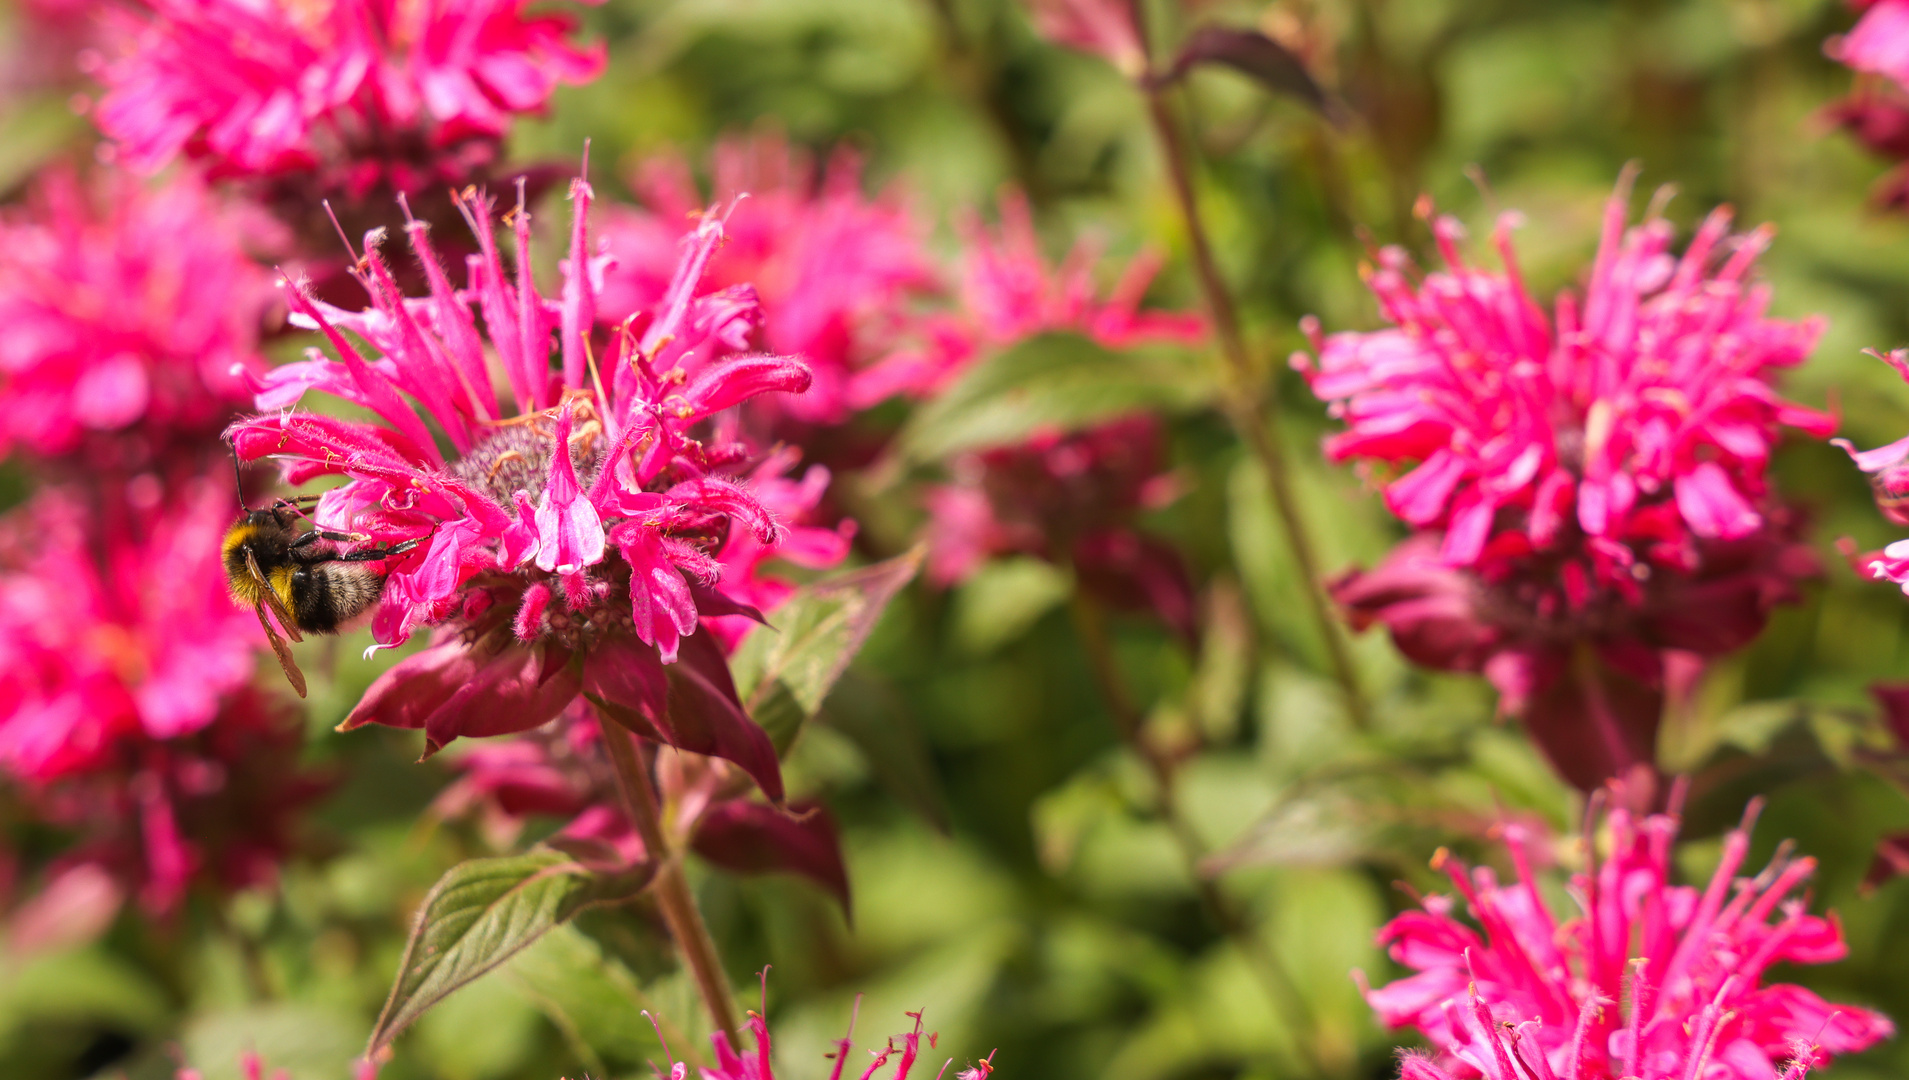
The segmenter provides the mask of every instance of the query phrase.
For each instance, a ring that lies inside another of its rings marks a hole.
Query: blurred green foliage
[[[1531,813],[1566,828],[1580,808],[1477,681],[1414,671],[1377,635],[1355,641],[1357,663],[1377,702],[1374,730],[1353,731],[1336,695],[1256,471],[1216,415],[1195,410],[1174,419],[1174,456],[1186,493],[1152,523],[1196,563],[1214,618],[1199,659],[1151,625],[1114,621],[1112,647],[1153,732],[1205,741],[1180,794],[1210,875],[1259,931],[1301,996],[1310,1031],[1283,1022],[1258,972],[1208,916],[1143,765],[1119,740],[1082,648],[1068,575],[1037,562],[1003,562],[948,594],[915,585],[897,600],[786,766],[794,794],[823,796],[844,824],[855,921],[808,883],[698,873],[699,894],[740,988],[768,963],[767,1006],[786,1076],[819,1076],[859,997],[864,1047],[920,1009],[958,1064],[997,1048],[1002,1075],[1139,1079],[1301,1076],[1303,1042],[1342,1076],[1392,1076],[1392,1037],[1376,1027],[1347,972],[1391,977],[1372,931],[1407,900],[1392,882],[1437,887],[1424,861],[1440,843],[1489,859],[1477,836],[1501,812]],[[1575,282],[1593,249],[1600,209],[1623,162],[1642,162],[1644,186],[1675,185],[1670,217],[1686,226],[1719,201],[1781,230],[1762,266],[1780,315],[1827,314],[1831,326],[1815,359],[1787,382],[1792,397],[1841,409],[1844,435],[1870,447],[1909,431],[1909,388],[1859,349],[1909,341],[1909,223],[1865,203],[1883,167],[1815,118],[1850,80],[1820,49],[1852,16],[1834,0],[1211,0],[1198,20],[1304,27],[1318,73],[1361,117],[1342,135],[1230,73],[1196,73],[1185,100],[1205,160],[1199,189],[1259,352],[1277,372],[1308,312],[1337,329],[1376,323],[1356,270],[1368,242],[1429,246],[1413,203],[1423,191],[1482,235],[1500,208],[1525,212],[1519,252],[1540,296]],[[609,46],[610,70],[513,136],[517,158],[573,160],[588,137],[599,194],[616,199],[644,156],[673,148],[699,163],[719,135],[768,125],[819,151],[847,143],[865,154],[873,181],[907,189],[952,251],[952,218],[1011,184],[1028,192],[1053,252],[1090,233],[1120,254],[1150,244],[1176,255],[1154,290],[1159,305],[1196,305],[1139,99],[1104,63],[1041,43],[1009,0],[612,0],[585,15]],[[396,971],[409,916],[438,875],[459,860],[500,850],[478,827],[438,823],[424,810],[448,774],[402,732],[329,730],[376,671],[347,639],[315,678],[309,754],[342,779],[315,822],[322,854],[285,868],[280,890],[194,908],[175,926],[118,925],[103,942],[58,955],[0,959],[0,1076],[76,1077],[120,1052],[105,1075],[167,1076],[173,1041],[211,1078],[236,1075],[236,1052],[251,1045],[301,1079],[343,1076]],[[1909,826],[1909,799],[1863,764],[1874,733],[1865,686],[1909,672],[1904,598],[1854,578],[1829,545],[1844,534],[1871,548],[1892,537],[1840,450],[1797,443],[1782,451],[1778,480],[1811,508],[1827,574],[1738,661],[1720,665],[1666,728],[1665,761],[1694,770],[1725,762],[1733,781],[1698,787],[1685,869],[1707,874],[1717,832],[1757,790],[1769,796],[1753,860],[1787,837],[1821,861],[1814,902],[1840,911],[1852,959],[1784,976],[1909,1019],[1909,882],[1858,891],[1876,837]],[[587,915],[433,1011],[400,1043],[387,1080],[643,1076],[661,1049],[634,1001],[654,1012],[679,1056],[703,1046],[699,1006],[641,904]],[[1317,459],[1326,417],[1294,376],[1278,386],[1311,526],[1331,568],[1376,559],[1399,532],[1358,478]],[[43,160],[87,151],[61,91],[0,105],[0,184],[12,190]],[[863,521],[867,555],[904,551],[919,512],[892,497]],[[1824,1074],[1841,1080],[1909,1074],[1909,1045],[1898,1041]],[[1157,6],[1161,26],[1183,30],[1190,16]]]

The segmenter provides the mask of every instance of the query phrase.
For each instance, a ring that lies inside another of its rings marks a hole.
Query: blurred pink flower
[[[1761,982],[1776,963],[1819,964],[1841,960],[1847,952],[1836,920],[1807,915],[1804,899],[1789,897],[1814,871],[1815,860],[1782,855],[1755,878],[1739,877],[1756,808],[1724,840],[1720,863],[1705,889],[1670,884],[1677,816],[1643,813],[1629,803],[1649,792],[1612,785],[1606,856],[1589,818],[1583,851],[1591,864],[1570,883],[1584,914],[1560,921],[1549,908],[1534,869],[1544,850],[1530,827],[1508,823],[1502,832],[1518,881],[1504,886],[1489,868],[1470,869],[1441,850],[1433,866],[1449,875],[1476,927],[1455,917],[1456,898],[1436,894],[1420,899],[1422,909],[1396,917],[1378,935],[1395,960],[1417,973],[1364,994],[1389,1028],[1415,1027],[1434,1045],[1436,1059],[1408,1056],[1402,1066],[1403,1080],[1529,1080],[1534,1077],[1561,1080],[1772,1080],[1796,1080],[1834,1056],[1863,1050],[1895,1033],[1889,1018],[1858,1006],[1832,1005],[1798,984]]]
[[[1025,0],[1033,24],[1041,35],[1059,44],[1100,56],[1114,65],[1124,76],[1136,77],[1145,71],[1145,57],[1139,30],[1134,21],[1134,8],[1130,0]]]
[[[780,774],[767,736],[741,711],[721,650],[696,632],[700,617],[742,610],[713,588],[723,573],[715,554],[730,531],[750,531],[767,547],[781,544],[785,528],[734,475],[748,464],[749,450],[725,438],[711,417],[766,392],[802,392],[812,376],[795,358],[745,352],[761,311],[746,286],[697,295],[704,269],[724,235],[723,218],[709,214],[685,241],[679,268],[658,305],[604,340],[590,334],[602,260],[588,253],[589,186],[577,181],[570,250],[559,300],[541,298],[522,263],[529,246],[529,216],[521,203],[513,216],[520,262],[513,281],[492,235],[490,203],[481,196],[461,201],[482,253],[469,259],[470,289],[458,293],[442,273],[426,227],[414,221],[407,230],[429,279],[429,297],[405,299],[371,236],[359,273],[374,307],[348,313],[287,287],[295,322],[322,330],[338,359],[321,356],[276,368],[258,384],[258,406],[279,411],[239,421],[227,433],[243,460],[273,456],[293,485],[328,474],[347,478],[317,503],[316,523],[381,541],[428,541],[393,560],[371,628],[379,647],[397,645],[422,626],[439,627],[433,646],[386,671],[345,721],[424,729],[428,754],[453,738],[522,732],[552,720],[581,693],[641,735],[689,750],[730,757],[780,800]],[[287,408],[313,388],[369,409],[381,425]],[[507,386],[517,415],[502,416],[493,384]],[[378,358],[363,360],[343,332],[368,343]],[[452,450],[447,458],[423,411]],[[482,337],[470,306],[482,311]]]
[[[1728,211],[1712,212],[1681,259],[1670,256],[1671,226],[1658,217],[1626,230],[1627,176],[1607,207],[1603,236],[1583,301],[1567,291],[1557,299],[1555,327],[1525,289],[1509,240],[1510,218],[1493,233],[1505,267],[1498,273],[1466,265],[1458,247],[1459,225],[1447,217],[1433,224],[1447,267],[1416,280],[1406,254],[1387,248],[1368,280],[1392,329],[1321,337],[1309,320],[1319,363],[1299,353],[1292,360],[1348,429],[1325,442],[1328,457],[1406,470],[1383,485],[1388,508],[1421,533],[1370,573],[1351,572],[1334,586],[1356,623],[1385,622],[1403,651],[1431,667],[1485,672],[1567,778],[1587,790],[1652,754],[1667,650],[1704,658],[1743,647],[1816,564],[1765,478],[1771,450],[1785,425],[1822,438],[1835,422],[1777,397],[1771,376],[1807,357],[1823,327],[1819,317],[1796,324],[1766,317],[1770,289],[1745,280],[1770,231],[1730,237]]]
[[[154,171],[181,155],[206,162],[214,176],[272,176],[318,170],[333,187],[358,197],[382,182],[405,192],[467,179],[473,166],[489,163],[513,115],[540,111],[559,82],[584,83],[602,71],[603,49],[572,44],[573,19],[563,14],[526,15],[526,0],[319,0],[313,3],[256,3],[245,0],[143,0],[137,9],[112,8],[109,24],[118,42],[94,72],[106,88],[93,116],[131,167]]]
[[[936,288],[934,271],[923,248],[925,228],[897,190],[872,199],[863,194],[860,159],[840,150],[821,171],[778,135],[723,139],[714,150],[714,201],[734,205],[725,222],[725,243],[712,257],[698,290],[705,293],[752,286],[762,309],[761,341],[770,351],[802,357],[814,373],[814,384],[805,396],[761,403],[803,424],[836,425],[881,400],[883,388],[868,385],[863,370],[892,350],[908,319],[908,307]],[[704,202],[684,160],[669,156],[646,163],[635,184],[645,208],[606,210],[601,231],[614,263],[605,274],[597,317],[611,324],[658,304],[673,277],[680,237],[695,230]]]
[[[141,474],[119,491],[48,488],[0,520],[0,767],[21,780],[39,782],[107,767],[119,758],[119,744],[128,737],[161,742],[197,732],[215,721],[226,698],[248,681],[255,670],[257,627],[228,598],[219,557],[219,541],[234,512],[229,479],[202,478],[169,495],[155,475]]]
[[[1165,469],[1160,425],[1153,417],[1135,414],[1077,432],[1050,432],[1016,445],[963,454],[947,464],[955,482],[928,491],[929,577],[944,586],[966,579],[990,557],[1010,553],[1034,554],[1076,570],[1082,585],[1116,607],[1152,611],[1179,633],[1193,634],[1193,587],[1175,550],[1135,529],[1134,518],[1171,500],[1177,492]],[[1148,252],[1130,261],[1104,300],[1094,281],[1100,253],[1090,242],[1079,243],[1058,269],[1044,258],[1025,198],[1013,192],[1001,197],[1001,228],[992,233],[971,217],[963,226],[964,245],[957,311],[929,323],[926,348],[896,355],[871,375],[924,396],[945,389],[982,354],[1048,331],[1074,332],[1114,350],[1158,342],[1198,343],[1205,337],[1205,321],[1190,313],[1141,309],[1145,292],[1161,263]]]
[[[1197,637],[1197,616],[1190,577],[1174,548],[1137,530],[1136,516],[1165,504],[1178,493],[1165,469],[1160,423],[1149,415],[1134,415],[1076,433],[1043,435],[1023,444],[964,455],[950,465],[957,482],[928,491],[929,577],[943,587],[966,579],[989,558],[1011,553],[1035,555],[1075,570],[1081,586],[1119,609],[1153,612],[1171,628],[1191,639]]]
[[[39,180],[26,207],[0,214],[0,243],[9,253],[0,264],[0,319],[9,329],[0,339],[0,453],[18,447],[42,457],[70,455],[97,441],[84,466],[136,469],[175,441],[203,444],[246,398],[246,386],[234,369],[258,370],[261,321],[272,298],[265,272],[247,257],[241,235],[259,230],[186,176],[149,188],[124,175],[104,172],[90,191],[71,171],[55,170]]]
[[[1859,470],[1868,475],[1877,507],[1886,519],[1896,525],[1909,525],[1909,436],[1869,451],[1859,451],[1846,439],[1831,440],[1848,453]],[[1900,586],[1909,595],[1909,541],[1896,541],[1878,552],[1856,555],[1852,542],[1846,540],[1841,544],[1857,572],[1873,580],[1888,580]],[[1885,361],[1905,379],[1909,381],[1909,349],[1898,349],[1886,354],[1872,351],[1873,355]]]
[[[1829,57],[1857,71],[1882,75],[1909,91],[1909,0],[1859,0],[1853,5],[1867,10],[1848,34],[1830,38],[1823,49]]]
[[[1195,314],[1140,308],[1146,292],[1162,264],[1158,253],[1143,252],[1128,263],[1104,300],[1094,280],[1101,253],[1091,241],[1078,243],[1058,268],[1044,257],[1025,196],[1007,191],[1000,199],[1001,227],[991,231],[973,215],[961,223],[962,254],[955,310],[923,320],[918,331],[924,342],[898,351],[863,376],[871,400],[897,392],[925,397],[946,387],[983,353],[1046,331],[1071,331],[1114,350],[1154,342],[1199,343],[1206,335],[1205,319]]]

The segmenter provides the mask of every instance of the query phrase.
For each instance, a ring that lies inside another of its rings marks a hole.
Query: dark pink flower
[[[562,14],[527,15],[525,0],[434,0],[406,5],[389,0],[324,0],[308,4],[258,4],[237,0],[144,0],[137,10],[112,9],[117,45],[94,71],[106,88],[93,116],[129,165],[154,171],[181,155],[206,162],[216,176],[274,176],[318,170],[337,188],[358,196],[382,182],[404,192],[468,178],[469,168],[489,162],[514,115],[540,111],[559,82],[583,83],[602,70],[602,47],[581,48],[569,39],[575,22]]]
[[[836,425],[880,400],[887,388],[869,385],[863,370],[893,350],[912,306],[936,287],[935,275],[923,247],[925,228],[896,190],[872,199],[863,194],[860,159],[844,149],[821,171],[777,135],[721,140],[714,151],[714,201],[734,205],[725,223],[725,244],[712,257],[699,289],[703,294],[749,286],[761,306],[761,342],[770,351],[803,357],[815,376],[806,395],[764,403],[802,423]],[[668,156],[647,163],[636,183],[645,208],[607,210],[601,230],[615,263],[605,274],[597,315],[611,324],[658,304],[674,274],[680,237],[697,227],[695,219],[705,205],[684,161]]]
[[[73,454],[93,444],[85,465],[137,469],[174,441],[201,444],[246,400],[246,386],[237,371],[261,369],[258,344],[262,318],[272,299],[267,276],[246,254],[242,229],[257,233],[258,221],[242,219],[186,176],[149,188],[121,174],[102,173],[91,191],[71,171],[57,170],[41,178],[26,206],[0,216],[0,244],[8,253],[0,265],[0,375],[0,453],[17,447],[43,457]]]
[[[1380,930],[1379,941],[1412,975],[1365,994],[1389,1028],[1415,1027],[1434,1045],[1436,1059],[1407,1057],[1401,1073],[1405,1080],[1532,1080],[1690,1080],[1796,1080],[1834,1056],[1864,1050],[1895,1033],[1890,1019],[1861,1007],[1830,1004],[1800,985],[1763,982],[1772,965],[1832,963],[1847,954],[1836,920],[1807,914],[1805,900],[1791,896],[1814,871],[1814,859],[1783,856],[1754,878],[1740,876],[1756,808],[1725,838],[1720,863],[1705,889],[1672,884],[1671,869],[1678,819],[1672,814],[1644,814],[1628,803],[1649,793],[1612,786],[1607,849],[1589,819],[1583,852],[1590,865],[1570,878],[1570,891],[1584,910],[1567,918],[1554,915],[1540,888],[1541,837],[1526,825],[1507,824],[1502,833],[1518,880],[1504,885],[1490,868],[1470,869],[1442,851],[1433,865],[1450,876],[1458,897],[1433,895]],[[1460,897],[1471,922],[1456,917]]]
[[[1728,211],[1711,213],[1681,258],[1670,255],[1671,227],[1659,217],[1625,229],[1628,177],[1608,206],[1603,237],[1582,302],[1568,291],[1557,300],[1555,324],[1525,290],[1509,241],[1509,219],[1493,234],[1504,266],[1497,272],[1465,264],[1451,218],[1433,224],[1447,268],[1417,278],[1404,252],[1388,248],[1367,278],[1392,329],[1314,337],[1319,363],[1299,353],[1293,361],[1348,429],[1326,440],[1328,457],[1384,468],[1386,505],[1421,534],[1372,572],[1347,574],[1334,588],[1357,623],[1384,622],[1407,655],[1434,667],[1485,672],[1566,776],[1587,790],[1652,754],[1666,651],[1706,657],[1740,648],[1760,632],[1769,610],[1817,570],[1792,516],[1770,490],[1765,472],[1783,426],[1825,437],[1833,420],[1780,399],[1770,384],[1775,371],[1805,359],[1821,330],[1821,319],[1792,323],[1766,317],[1770,290],[1746,277],[1769,232],[1730,237]]]
[[[336,309],[288,286],[295,322],[322,330],[337,360],[320,355],[275,369],[257,384],[259,406],[284,410],[236,422],[227,432],[242,459],[274,456],[291,484],[330,474],[346,479],[317,502],[316,524],[380,541],[420,541],[392,561],[371,629],[379,647],[397,645],[421,627],[436,627],[434,645],[387,670],[346,721],[424,729],[428,753],[458,735],[497,735],[534,728],[555,718],[581,693],[644,736],[738,761],[778,800],[781,782],[767,737],[741,710],[721,652],[696,633],[702,611],[726,615],[735,605],[712,590],[724,572],[717,555],[726,536],[745,531],[773,549],[786,530],[737,476],[749,466],[750,451],[725,437],[715,415],[766,392],[802,392],[812,377],[799,359],[745,351],[761,311],[746,287],[702,294],[698,284],[724,233],[724,218],[711,213],[685,241],[678,270],[654,309],[627,320],[614,334],[593,334],[592,309],[603,262],[587,245],[590,188],[573,184],[575,214],[560,299],[546,300],[523,269],[530,223],[521,202],[513,217],[520,269],[508,273],[492,231],[490,204],[481,197],[460,201],[478,241],[467,290],[456,290],[440,269],[427,227],[415,221],[407,228],[431,290],[423,299],[402,297],[372,236],[358,272],[374,306],[358,313]],[[369,409],[381,423],[351,421],[285,408],[314,388]],[[375,355],[365,360],[344,334],[355,334]],[[514,409],[501,409],[495,387],[506,388]]]

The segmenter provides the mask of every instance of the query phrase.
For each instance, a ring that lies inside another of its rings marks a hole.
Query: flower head
[[[44,458],[88,450],[87,465],[137,469],[173,441],[202,444],[246,398],[246,386],[234,369],[259,370],[258,342],[261,320],[272,299],[267,276],[245,253],[239,217],[187,176],[148,188],[122,174],[102,173],[92,190],[70,171],[55,171],[40,179],[27,206],[0,216],[0,242],[9,254],[0,265],[0,318],[9,330],[0,340],[0,452],[17,447]]]
[[[682,748],[732,757],[780,799],[780,778],[768,739],[741,711],[720,650],[696,633],[700,616],[742,610],[713,589],[723,570],[715,555],[731,531],[750,530],[763,545],[779,544],[785,529],[735,475],[749,465],[749,450],[724,438],[711,417],[766,392],[802,392],[811,381],[807,366],[792,358],[745,351],[761,310],[747,287],[699,294],[698,283],[725,230],[713,213],[684,242],[681,263],[657,306],[606,339],[592,334],[594,301],[604,262],[588,252],[589,187],[577,181],[570,255],[559,300],[542,298],[524,267],[530,224],[521,201],[513,216],[519,257],[516,276],[506,272],[483,197],[461,201],[481,251],[469,261],[470,287],[458,292],[440,268],[425,225],[407,227],[431,291],[419,300],[402,297],[372,236],[360,265],[372,309],[342,312],[287,286],[296,321],[321,330],[336,353],[277,368],[257,384],[259,406],[281,410],[314,388],[364,406],[380,423],[349,421],[292,409],[241,420],[227,432],[241,458],[276,457],[290,483],[328,475],[346,478],[317,502],[316,524],[376,541],[420,543],[391,560],[371,629],[379,646],[394,646],[422,627],[436,627],[434,645],[386,671],[346,721],[425,729],[427,752],[458,735],[496,735],[539,727],[583,694],[638,732]],[[344,335],[353,332],[377,354],[365,360]],[[515,411],[500,410],[494,383],[507,387]]]
[[[383,0],[322,0],[316,3],[253,3],[246,0],[145,0],[139,13],[114,9],[119,48],[95,70],[106,89],[93,116],[130,166],[154,171],[182,154],[207,163],[215,176],[275,176],[319,170],[334,188],[360,195],[382,182],[402,192],[467,179],[471,166],[489,162],[513,115],[541,110],[558,82],[586,82],[603,68],[602,48],[582,48],[569,41],[574,21],[560,14],[527,15],[525,0],[441,0],[404,4]]]
[[[725,224],[726,243],[711,259],[699,289],[707,294],[742,286],[753,287],[762,311],[761,337],[771,351],[804,357],[815,376],[808,394],[775,402],[774,408],[803,423],[834,425],[877,402],[888,388],[869,383],[863,371],[894,348],[909,305],[936,287],[935,275],[923,249],[924,228],[905,201],[894,191],[872,199],[863,194],[860,159],[843,149],[820,171],[777,135],[720,141],[714,152],[714,198],[734,205]],[[636,185],[646,207],[608,211],[601,230],[616,264],[605,275],[597,316],[612,323],[657,305],[673,277],[679,241],[704,206],[685,161],[665,157],[646,164]]]
[[[1365,995],[1387,1026],[1416,1028],[1434,1045],[1437,1059],[1406,1058],[1403,1080],[1523,1080],[1533,1076],[1570,1080],[1765,1080],[1777,1076],[1793,1080],[1838,1054],[1858,1052],[1894,1034],[1889,1018],[1861,1007],[1830,1004],[1800,985],[1762,983],[1772,965],[1833,963],[1847,953],[1835,919],[1808,915],[1803,899],[1790,897],[1814,871],[1814,859],[1783,856],[1753,878],[1740,877],[1755,809],[1725,839],[1720,863],[1704,890],[1671,882],[1672,847],[1679,825],[1675,814],[1647,814],[1626,805],[1633,792],[1615,784],[1607,816],[1608,854],[1587,841],[1588,867],[1570,881],[1583,912],[1563,920],[1553,913],[1538,888],[1536,835],[1525,825],[1506,825],[1502,833],[1518,879],[1503,885],[1489,868],[1470,869],[1442,851],[1433,864],[1452,879],[1458,897],[1434,895],[1381,929],[1378,940],[1413,974]],[[1472,923],[1457,918],[1457,899],[1462,898]]]
[[[767,1022],[760,1012],[750,1011],[747,1026],[755,1047],[745,1056],[739,1054],[726,1033],[718,1031],[710,1035],[716,1061],[713,1067],[706,1066],[699,1069],[702,1080],[775,1080]],[[860,1080],[873,1080],[893,1063],[894,1072],[883,1074],[885,1080],[906,1080],[921,1057],[922,1013],[912,1012],[905,1014],[915,1022],[911,1031],[888,1038],[882,1049],[869,1052],[870,1061],[859,1073]],[[849,1033],[835,1043],[835,1049],[829,1055],[835,1063],[830,1073],[831,1080],[839,1080],[844,1074],[852,1047],[853,1026],[852,1022]],[[993,1071],[992,1054],[958,1073],[955,1080],[985,1080]],[[688,1065],[678,1062],[671,1066],[670,1080],[686,1080]],[[938,1037],[931,1032],[925,1039],[932,1050]],[[951,1058],[942,1065],[942,1072],[953,1062]]]
[[[1403,472],[1383,484],[1388,508],[1421,533],[1374,572],[1342,578],[1336,589],[1358,622],[1384,621],[1408,656],[1433,666],[1485,672],[1570,779],[1587,789],[1651,753],[1666,649],[1709,657],[1743,646],[1815,565],[1765,476],[1772,448],[1784,426],[1825,437],[1834,421],[1776,396],[1773,373],[1806,358],[1822,329],[1820,318],[1793,323],[1767,317],[1769,289],[1746,279],[1770,232],[1732,237],[1725,209],[1710,214],[1681,258],[1670,255],[1671,227],[1657,216],[1626,230],[1627,177],[1608,206],[1602,239],[1583,299],[1566,292],[1550,318],[1525,290],[1503,220],[1494,234],[1504,269],[1491,271],[1464,263],[1454,220],[1434,222],[1446,269],[1416,278],[1405,253],[1388,248],[1367,278],[1392,329],[1314,337],[1318,363],[1300,353],[1293,361],[1348,429],[1326,441],[1327,456]]]

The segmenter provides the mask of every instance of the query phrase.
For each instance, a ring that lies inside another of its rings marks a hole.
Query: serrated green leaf
[[[589,906],[635,896],[648,882],[653,870],[648,865],[613,876],[595,873],[560,852],[542,849],[520,855],[470,860],[448,870],[427,895],[417,915],[392,991],[370,1037],[368,1053],[377,1051],[449,993],[492,970],[550,930]]]
[[[925,549],[918,547],[903,555],[801,587],[773,613],[773,629],[752,632],[731,659],[731,670],[749,716],[768,732],[779,754],[789,749],[804,722],[813,717],[879,620],[891,598],[919,571]]]
[[[1073,430],[1136,411],[1182,411],[1200,406],[1214,395],[1204,367],[1183,351],[1154,348],[1115,352],[1076,334],[1048,333],[1026,339],[978,363],[941,396],[919,410],[897,439],[901,454],[915,462],[935,461],[957,452],[1016,443],[1044,429]]]

